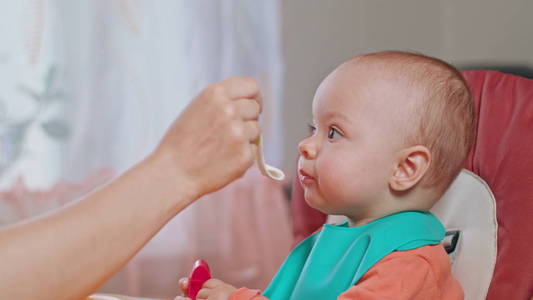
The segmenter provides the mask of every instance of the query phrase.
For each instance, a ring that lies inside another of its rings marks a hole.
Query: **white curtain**
[[[33,188],[42,188],[50,186],[56,181],[59,174],[58,166],[60,143],[49,136],[44,129],[48,122],[57,118],[59,109],[62,104],[53,97],[42,97],[47,86],[54,90],[54,86],[47,84],[47,76],[54,60],[54,46],[50,43],[41,43],[46,39],[50,39],[52,35],[51,29],[43,27],[44,19],[45,3],[25,1],[0,1],[0,188],[9,188],[24,173],[24,181]]]
[[[65,146],[62,178],[70,181],[81,180],[100,168],[110,167],[120,173],[152,150],[170,123],[193,96],[209,83],[221,80],[228,76],[251,76],[259,80],[265,99],[265,109],[261,120],[266,142],[266,152],[269,163],[278,164],[282,161],[280,103],[282,72],[279,26],[279,3],[275,1],[202,0],[188,1],[129,1],[87,0],[83,1],[53,1],[52,23],[63,87],[70,100],[65,102],[65,111],[72,133]],[[202,258],[210,262],[214,275],[234,285],[263,288],[290,249],[290,234],[286,202],[279,184],[261,177],[254,168],[241,180],[195,204],[171,221],[122,271],[103,287],[103,291],[150,297],[171,297],[177,293],[177,278],[187,276],[195,259]]]
[[[66,103],[74,134],[67,145],[64,172],[65,178],[79,178],[86,175],[99,165],[111,165],[121,171],[148,153],[155,145],[167,127],[189,100],[208,84],[235,75],[254,77],[260,81],[266,100],[262,121],[267,142],[266,157],[274,164],[281,163],[282,144],[280,109],[282,78],[279,27],[278,1],[220,1],[206,0],[184,1],[129,1],[88,0],[84,1],[56,1],[56,16],[54,20],[60,61],[68,96],[76,100]]]

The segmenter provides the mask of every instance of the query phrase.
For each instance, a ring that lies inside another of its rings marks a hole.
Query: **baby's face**
[[[306,201],[313,207],[329,214],[358,215],[366,211],[376,213],[380,210],[381,201],[388,191],[388,182],[395,166],[398,151],[402,149],[402,138],[397,127],[399,119],[403,114],[401,107],[394,107],[394,100],[404,96],[398,86],[393,81],[382,78],[380,74],[363,68],[352,69],[341,66],[326,78],[317,90],[313,103],[314,133],[299,144],[300,153],[299,164],[300,180],[304,189]]]

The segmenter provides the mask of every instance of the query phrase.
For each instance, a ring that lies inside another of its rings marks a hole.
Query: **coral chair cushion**
[[[523,78],[518,76],[491,71],[465,71],[463,73],[472,91],[477,110],[478,124],[476,141],[465,167],[483,178],[489,185],[496,199],[498,227],[498,244],[497,261],[487,299],[530,299],[533,294],[533,146],[533,80]],[[475,269],[472,274],[475,277]]]

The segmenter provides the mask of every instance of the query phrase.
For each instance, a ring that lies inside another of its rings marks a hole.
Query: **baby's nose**
[[[298,146],[299,151],[300,155],[304,157],[306,159],[314,159],[316,156],[316,146],[314,146],[312,139],[312,137],[308,137],[300,142]]]

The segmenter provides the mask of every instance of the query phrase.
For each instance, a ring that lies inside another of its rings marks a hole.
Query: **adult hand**
[[[261,110],[261,98],[257,83],[250,78],[230,78],[205,89],[191,102],[170,128],[155,151],[147,158],[131,168],[106,186],[83,199],[78,200],[45,216],[0,229],[0,299],[81,299],[94,291],[115,273],[149,240],[173,217],[197,198],[220,188],[242,175],[253,162],[257,150],[254,142],[260,134],[257,118]]]
[[[191,193],[191,198],[196,199],[201,196],[219,189],[236,179],[242,176],[253,163],[258,147],[253,143],[260,136],[260,129],[258,123],[258,117],[261,111],[262,100],[257,82],[251,78],[235,77],[210,85],[202,91],[182,113],[169,129],[153,155],[165,158],[171,165],[182,187],[186,187]]]

